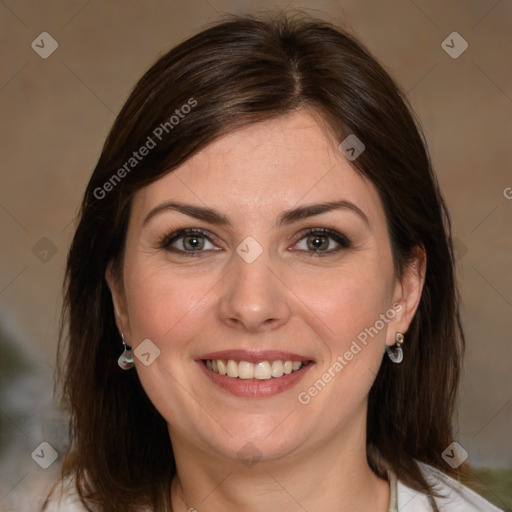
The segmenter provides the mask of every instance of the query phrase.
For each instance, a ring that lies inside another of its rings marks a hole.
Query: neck
[[[236,460],[217,458],[203,452],[172,435],[177,471],[171,491],[173,512],[204,512],[233,512],[241,510],[245,512],[290,512],[318,510],[338,512],[351,512],[355,510],[371,510],[377,512],[387,512],[389,504],[389,483],[375,475],[368,465],[366,457],[365,423],[357,422],[352,432],[339,433],[320,445],[313,445],[297,454],[270,461],[261,460],[249,467]]]

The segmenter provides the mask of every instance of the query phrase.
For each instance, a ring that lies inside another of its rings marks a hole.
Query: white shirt
[[[435,490],[445,498],[434,498],[440,512],[503,512],[470,489],[438,470],[426,464],[418,462],[421,470],[426,479],[429,484],[435,484]],[[400,481],[396,481],[396,476],[389,474],[391,492],[390,501],[388,512],[431,512],[432,509],[430,505],[428,496],[405,485]],[[396,493],[393,492],[396,484]],[[393,501],[396,496],[396,502]]]
[[[504,512],[474,492],[438,470],[424,463],[418,462],[423,474],[429,483],[435,483],[435,490],[446,497],[435,499],[440,512]],[[432,512],[428,497],[424,494],[408,487],[396,478],[393,473],[389,471],[388,475],[390,483],[390,504],[387,512]],[[54,501],[47,507],[47,512],[85,512],[76,494],[67,494],[59,501]]]

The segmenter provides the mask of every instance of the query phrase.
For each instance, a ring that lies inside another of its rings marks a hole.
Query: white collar
[[[444,497],[434,499],[440,511],[445,512],[503,512],[470,489],[432,466],[417,461],[421,471],[429,484],[434,484],[436,491]],[[422,492],[412,489],[396,478],[395,474],[388,469],[388,479],[390,483],[390,504],[387,512],[432,512],[428,496]]]

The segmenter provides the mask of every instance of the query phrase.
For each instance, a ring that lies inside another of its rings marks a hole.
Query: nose
[[[286,297],[289,297],[290,291],[277,274],[269,265],[268,251],[264,251],[255,261],[249,263],[235,253],[234,257],[233,266],[222,281],[223,288],[219,306],[219,313],[222,321],[230,327],[251,332],[263,332],[276,329],[287,323],[290,317],[290,307]]]

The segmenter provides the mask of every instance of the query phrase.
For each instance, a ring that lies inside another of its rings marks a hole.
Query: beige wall
[[[468,451],[470,462],[512,468],[510,429],[512,414],[511,358],[512,305],[511,238],[512,213],[512,146],[511,142],[512,88],[510,53],[512,46],[512,5],[511,1],[466,0],[438,1],[416,0],[360,0],[301,2],[250,2],[221,0],[161,1],[6,1],[0,5],[2,60],[0,86],[2,161],[0,180],[0,309],[2,324],[24,349],[31,352],[40,371],[51,377],[56,347],[56,319],[60,302],[60,287],[68,244],[74,228],[72,223],[84,189],[111,124],[135,81],[160,54],[224,12],[239,12],[290,5],[337,23],[356,33],[401,84],[424,125],[434,163],[451,212],[461,254],[459,266],[468,344],[460,417],[459,443]],[[454,60],[442,49],[441,42],[455,30],[469,43],[467,50]],[[58,50],[43,60],[30,45],[41,32],[48,32],[58,43]],[[47,237],[58,252],[46,262],[40,261],[32,250],[39,241],[38,250],[53,249],[40,239]]]

